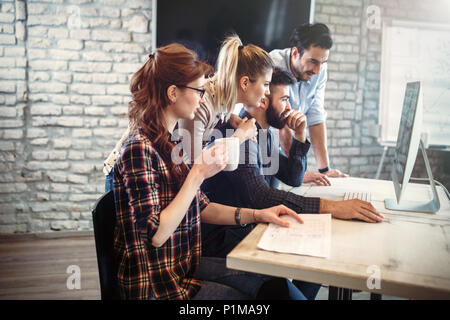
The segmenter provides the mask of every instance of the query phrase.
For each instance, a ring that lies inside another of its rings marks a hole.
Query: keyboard
[[[372,200],[372,194],[369,192],[345,192],[343,201],[344,200],[347,200],[358,199],[369,202]]]

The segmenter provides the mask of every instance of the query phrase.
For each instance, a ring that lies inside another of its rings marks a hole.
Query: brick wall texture
[[[0,233],[31,232],[41,232],[55,230],[92,230],[91,211],[92,204],[104,191],[103,161],[127,126],[126,112],[129,99],[129,82],[131,76],[145,60],[151,48],[151,1],[91,0],[2,1],[0,12]]]
[[[322,22],[329,26],[333,34],[334,45],[330,52],[328,67],[329,77],[325,98],[325,107],[328,113],[327,124],[327,134],[330,159],[331,165],[351,175],[369,178],[375,177],[383,150],[371,132],[371,128],[378,123],[378,112],[381,64],[382,23],[393,19],[448,24],[449,3],[444,0],[433,1],[407,0],[316,0],[314,22]],[[434,178],[442,182],[448,189],[450,185],[450,152],[428,150],[427,154],[430,161]],[[389,180],[394,150],[389,149],[380,178]],[[426,177],[426,171],[421,153],[419,152],[412,177]],[[374,26],[373,6],[379,13],[380,28]],[[309,168],[316,168],[314,156],[309,155],[308,160]]]
[[[103,161],[127,126],[126,112],[129,99],[129,83],[131,76],[146,59],[152,49],[152,0],[66,0],[14,1],[2,0],[0,6],[0,233],[18,233],[92,229],[91,210],[93,203],[104,191]],[[394,18],[448,23],[446,14],[431,8],[439,8],[439,4],[426,6],[427,1],[385,0],[317,0],[315,6],[315,21],[326,23],[332,31],[335,44],[330,53],[326,100],[329,155],[332,166],[356,176],[373,178],[383,149],[370,134],[370,126],[377,123],[381,52],[381,29],[367,29],[367,7],[372,4],[380,8],[381,20]],[[429,152],[433,173],[448,185],[450,174],[445,172],[445,153]],[[388,180],[392,156],[388,155],[381,177]],[[419,160],[415,169],[415,176],[424,176],[423,161]],[[316,169],[312,150],[308,164],[311,170]]]

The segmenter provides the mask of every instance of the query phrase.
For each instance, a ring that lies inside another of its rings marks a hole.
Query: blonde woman
[[[267,93],[269,95],[269,86],[272,74],[273,64],[272,60],[267,52],[256,45],[250,44],[244,46],[237,34],[224,39],[218,57],[216,74],[205,83],[206,92],[204,102],[197,111],[194,120],[181,119],[178,123],[179,129],[188,130],[191,139],[183,139],[183,148],[191,160],[196,158],[201,152],[204,144],[210,139],[214,129],[219,123],[229,121],[237,129],[233,136],[238,137],[241,143],[256,136],[257,132],[254,119],[248,120],[244,117],[243,122],[239,117],[231,114],[236,103],[240,103],[252,106],[258,106]]]
[[[263,98],[269,93],[269,86],[272,74],[273,62],[266,51],[255,45],[251,44],[244,46],[240,39],[236,34],[225,39],[219,53],[217,63],[217,70],[213,77],[208,79],[204,87],[206,91],[203,101],[195,114],[195,119],[183,119],[178,122],[178,127],[183,132],[183,151],[191,162],[201,153],[204,144],[209,140],[214,129],[219,123],[229,120],[233,126],[237,129],[233,136],[238,137],[241,143],[256,136],[257,132],[254,119],[242,119],[231,114],[236,103],[241,103],[253,106],[258,106]],[[104,171],[106,178],[105,191],[112,190],[112,181],[114,164],[119,155],[121,145],[129,134],[129,128],[117,143],[104,163]]]

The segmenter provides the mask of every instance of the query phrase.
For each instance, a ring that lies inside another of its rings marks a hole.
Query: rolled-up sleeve
[[[160,178],[159,174],[152,166],[152,160],[154,156],[147,146],[138,142],[133,142],[125,146],[121,156],[119,169],[123,179],[124,187],[128,197],[130,211],[130,215],[136,220],[136,224],[141,234],[146,233],[148,239],[151,239],[158,229],[160,221],[161,203],[161,197]]]
[[[325,65],[323,71],[320,73],[316,89],[308,110],[305,114],[307,118],[307,122],[308,126],[319,124],[325,122],[327,114],[324,108],[325,91],[327,79],[327,70]]]
[[[303,183],[304,175],[306,171],[307,167],[307,154],[311,145],[308,139],[303,143],[294,138],[292,138],[291,148],[289,153],[289,157],[286,157],[279,152],[279,169],[276,175],[277,178],[286,184],[295,187],[299,187]]]
[[[199,191],[199,210],[200,212],[204,209],[209,205],[210,201],[206,195],[201,191]]]

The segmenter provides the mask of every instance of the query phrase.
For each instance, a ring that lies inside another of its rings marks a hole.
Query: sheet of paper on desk
[[[264,250],[278,252],[329,258],[330,254],[331,246],[331,214],[301,214],[300,216],[305,223],[301,224],[292,217],[285,215],[280,218],[289,221],[290,225],[288,228],[271,223],[269,225],[258,243],[257,247]]]

